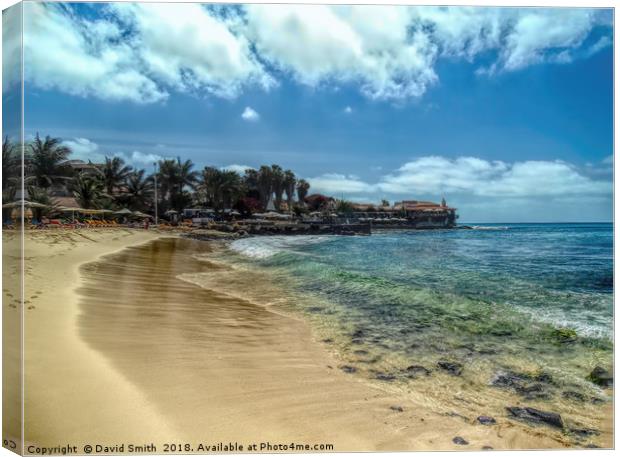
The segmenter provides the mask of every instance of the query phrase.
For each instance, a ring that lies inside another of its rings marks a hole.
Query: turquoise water
[[[613,228],[611,224],[518,224],[514,225],[483,225],[474,230],[429,231],[389,231],[376,233],[369,237],[349,237],[253,238],[234,242],[231,248],[267,268],[285,270],[295,278],[295,283],[300,290],[319,295],[357,313],[364,314],[376,325],[383,323],[400,330],[419,323],[415,318],[429,324],[445,321],[432,313],[439,313],[446,318],[492,318],[500,313],[517,312],[538,321],[575,329],[580,336],[610,339],[612,335],[613,295]],[[432,301],[445,301],[443,309],[427,309],[427,295],[432,296]]]
[[[576,419],[576,423],[597,427],[603,419],[602,406],[610,401],[612,393],[589,382],[586,377],[596,365],[611,368],[613,332],[613,228],[611,224],[479,224],[474,230],[384,231],[365,237],[313,236],[255,237],[234,241],[224,250],[208,257],[221,266],[191,279],[203,286],[307,318],[316,336],[336,356],[343,371],[389,389],[399,389],[444,413],[470,410],[474,404],[481,414],[505,414],[505,405],[525,404],[559,412]],[[504,374],[517,374],[517,382],[504,386],[496,380]],[[446,361],[462,367],[458,375],[442,368]]]

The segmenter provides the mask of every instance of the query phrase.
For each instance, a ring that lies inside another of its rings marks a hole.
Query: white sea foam
[[[474,225],[476,226],[472,226],[472,229],[477,230],[509,230],[509,227],[505,226],[478,226]]]
[[[582,311],[578,319],[571,316],[564,310],[556,309],[538,309],[534,310],[524,306],[515,306],[515,309],[529,315],[536,321],[547,323],[559,328],[573,328],[579,335],[589,337],[613,339],[613,331],[609,326],[606,318],[599,314],[592,312],[586,313]]]
[[[302,235],[298,236],[270,236],[246,238],[234,241],[230,245],[230,249],[245,256],[256,259],[265,259],[273,256],[279,253],[289,251],[297,247],[324,242],[332,238],[330,235]]]

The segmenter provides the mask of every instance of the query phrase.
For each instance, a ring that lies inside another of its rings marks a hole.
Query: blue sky
[[[358,201],[445,198],[459,209],[462,221],[608,221],[612,218],[613,85],[612,12],[584,9],[401,8],[256,6],[224,9],[175,4],[173,12],[161,4],[53,6],[27,4],[25,27],[25,85],[26,135],[38,133],[62,137],[80,158],[96,160],[116,154],[143,168],[158,158],[179,156],[193,160],[199,169],[206,165],[237,168],[277,163],[310,181],[313,190]]]

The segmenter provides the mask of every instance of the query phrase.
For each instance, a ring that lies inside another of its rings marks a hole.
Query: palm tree
[[[2,148],[2,200],[4,203],[14,201],[17,190],[20,186],[21,180],[21,160],[18,148],[6,136],[3,141]],[[9,210],[3,210],[3,213],[9,213]]]
[[[241,177],[235,171],[225,171],[227,170],[221,172],[221,186],[220,190],[222,199],[223,206],[226,208],[231,208],[236,201],[243,195],[244,187]]]
[[[192,170],[194,166],[190,159],[183,162],[178,157],[177,160],[168,159],[160,162],[160,169],[158,177],[161,184],[161,190],[163,195],[167,196],[169,206],[178,211],[182,210],[184,206],[190,199],[186,192],[186,188],[194,188],[198,179],[199,173]]]
[[[174,192],[179,180],[177,163],[178,162],[172,159],[166,159],[159,162],[159,166],[158,179],[161,190],[161,198],[170,198],[171,194]]]
[[[243,178],[243,183],[247,193],[251,197],[260,199],[260,195],[258,182],[259,178],[259,171],[251,168],[245,170]]]
[[[82,208],[95,208],[99,206],[102,201],[104,186],[101,181],[95,176],[79,173],[73,180],[70,187],[76,200]]]
[[[244,184],[242,178],[234,171],[220,170],[213,167],[205,167],[202,173],[202,179],[198,190],[202,192],[207,202],[211,204],[218,210],[229,208],[242,196],[244,189]]]
[[[5,135],[2,146],[2,190],[6,189],[9,185],[10,179],[20,176],[20,157],[15,144],[13,144]]]
[[[109,158],[107,156],[101,170],[104,187],[108,195],[112,197],[116,188],[116,191],[125,181],[133,169],[125,164],[124,160],[118,157]]]
[[[297,185],[296,190],[297,188],[298,203],[303,206],[305,205],[305,199],[308,193],[309,187],[310,189],[310,185],[305,179],[301,179],[297,181]]]
[[[282,202],[282,197],[284,190],[284,173],[282,169],[279,165],[272,165],[272,183],[273,191],[275,194],[275,205],[277,210],[280,210],[280,206]]]
[[[199,173],[191,169],[195,166],[191,160],[186,160],[185,162],[181,162],[180,158],[177,158],[177,160],[179,171],[179,180],[180,190],[183,190],[185,187],[194,188],[198,180]]]
[[[28,165],[29,173],[34,177],[34,181],[39,187],[48,188],[56,183],[68,180],[71,174],[71,170],[62,163],[66,162],[71,151],[68,147],[63,146],[60,139],[47,136],[42,141],[38,133],[33,142],[29,145],[30,153],[28,160]]]
[[[272,175],[272,169],[269,167],[264,165],[260,167],[258,172],[257,183],[259,194],[259,199],[262,207],[266,208],[267,205],[273,192]]]
[[[40,220],[43,215],[47,214],[54,209],[58,207],[57,202],[53,201],[49,195],[46,189],[31,185],[27,187],[28,199],[30,201],[42,204],[47,206],[47,208],[32,208],[34,219]]]
[[[123,195],[123,199],[125,200],[128,207],[135,210],[143,210],[151,200],[154,186],[151,178],[145,176],[145,170],[141,169],[132,172],[128,174],[125,185],[126,189]]]
[[[215,206],[218,195],[218,182],[220,170],[214,167],[205,167],[201,174],[200,182],[198,186],[198,192],[205,204]]]
[[[289,211],[292,211],[294,193],[295,193],[296,178],[294,173],[290,170],[286,170],[284,173],[284,181],[283,183],[284,187],[284,191],[287,197],[287,203]]]

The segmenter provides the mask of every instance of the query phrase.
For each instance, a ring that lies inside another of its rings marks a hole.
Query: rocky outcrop
[[[457,362],[453,362],[445,360],[440,360],[437,364],[439,368],[445,371],[454,376],[461,376],[463,369],[463,365]]]
[[[593,383],[598,385],[602,387],[613,387],[613,376],[611,372],[597,365],[588,376],[587,379]]]
[[[518,407],[514,406],[512,407],[506,407],[506,409],[510,415],[512,417],[531,424],[543,424],[562,429],[564,428],[564,424],[560,415],[556,413],[544,411],[529,407]]]

